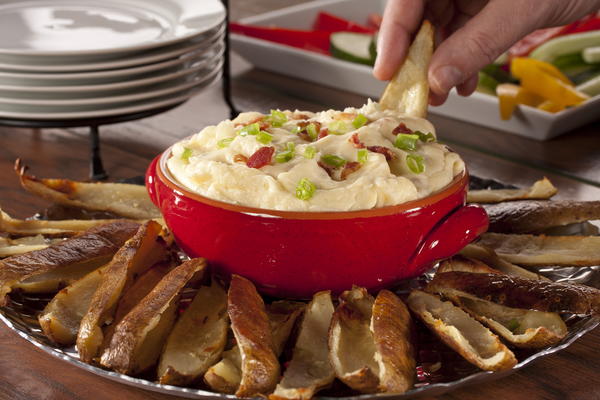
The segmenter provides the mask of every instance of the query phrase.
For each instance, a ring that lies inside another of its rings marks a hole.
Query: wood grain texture
[[[544,175],[548,176],[559,189],[558,199],[595,200],[600,199],[600,188],[577,181],[574,177],[600,182],[600,125],[593,124],[550,142],[539,143],[442,117],[432,116],[442,140],[450,140],[453,148],[463,156],[473,174],[488,178],[492,177],[521,186],[529,185]],[[0,326],[0,399],[23,400],[61,399],[70,400],[90,399],[107,400],[126,398],[130,400],[175,398],[134,388],[98,377],[61,361],[39,350],[3,326]],[[438,398],[447,400],[481,400],[510,398],[515,400],[552,399],[600,399],[600,329],[596,329],[565,350],[541,360],[519,372],[497,381],[464,388]],[[85,129],[58,129],[36,130],[0,127],[0,206],[15,217],[27,217],[48,205],[45,200],[37,199],[22,190],[12,169],[15,158],[21,157],[39,177],[58,177],[85,180],[88,175],[88,143]],[[216,85],[199,94],[186,104],[166,113],[140,121],[101,127],[103,160],[112,180],[142,175],[152,157],[177,140],[196,132],[204,125],[215,123],[227,117],[228,110],[220,95],[220,87]],[[361,105],[364,100],[361,96],[254,69],[239,57],[233,56],[234,94],[237,106],[245,110],[267,111],[271,108],[281,108],[314,110]],[[273,6],[281,7],[302,1],[260,0],[253,1],[233,0],[232,4],[234,19],[267,10]]]

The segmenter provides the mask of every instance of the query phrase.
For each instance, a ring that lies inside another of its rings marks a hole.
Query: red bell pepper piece
[[[360,33],[373,33],[375,30],[369,27],[356,23],[326,12],[319,12],[319,13],[313,25],[313,29],[318,31],[333,32],[346,31]]]
[[[329,40],[330,33],[322,31],[308,31],[283,28],[254,26],[231,22],[229,25],[231,32],[236,33],[269,41],[329,55],[329,49],[330,45]]]
[[[568,32],[568,34],[586,32],[596,30],[600,30],[600,18],[593,14],[581,20],[577,26],[573,28],[573,30]]]
[[[517,57],[526,57],[536,48],[547,41],[551,39],[562,35],[574,28],[577,23],[577,21],[568,25],[537,30],[531,33],[520,40],[511,47],[508,52],[510,58]]]

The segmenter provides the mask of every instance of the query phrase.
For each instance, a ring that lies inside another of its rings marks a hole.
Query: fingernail
[[[435,92],[446,93],[456,86],[462,83],[464,79],[462,72],[457,68],[453,66],[449,65],[445,65],[440,67],[433,71],[432,78],[432,84],[437,86]]]

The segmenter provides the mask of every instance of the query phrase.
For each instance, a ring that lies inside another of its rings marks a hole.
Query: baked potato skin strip
[[[46,248],[28,253],[7,258],[0,262],[0,306],[6,305],[6,296],[15,284],[28,278],[37,275],[63,267],[80,265],[87,266],[94,264],[99,267],[109,261],[121,246],[136,233],[140,225],[134,222],[122,221],[98,226],[75,236],[67,240],[52,245]]]
[[[228,294],[228,312],[232,329],[240,350],[242,358],[242,379],[240,385],[235,394],[239,397],[250,397],[269,394],[273,391],[280,377],[280,369],[279,362],[275,354],[271,330],[264,303],[253,284],[249,280],[233,274]]]

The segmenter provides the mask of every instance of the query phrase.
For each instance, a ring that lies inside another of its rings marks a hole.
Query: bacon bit
[[[270,164],[273,155],[275,151],[275,147],[262,147],[259,149],[247,160],[246,165],[251,168],[255,168],[258,169],[265,166]]]
[[[247,163],[248,159],[247,157],[241,154],[236,154],[233,158],[234,162],[240,162]]]
[[[360,140],[358,136],[358,133],[354,133],[349,140],[350,144],[351,142],[353,146],[354,147],[358,149],[362,149],[366,147]]]
[[[320,123],[316,121],[302,121],[297,124],[297,126],[301,128],[301,130],[298,134],[299,137],[304,140],[309,142],[313,142],[313,141],[310,137],[306,131],[306,127],[311,123],[315,125],[317,131],[320,133],[321,127],[321,123]]]
[[[268,122],[264,120],[262,120],[261,122],[260,120],[259,126],[260,130],[266,130],[271,127],[271,124]]]
[[[368,146],[367,149],[372,152],[378,153],[384,155],[387,161],[389,161],[395,158],[396,158],[396,156],[394,152],[390,149],[386,147],[382,146]]]
[[[340,176],[341,180],[346,180],[347,176],[358,170],[362,167],[362,163],[351,161],[353,162],[347,162],[344,167],[342,171]]]
[[[247,126],[257,122],[261,122],[261,129],[263,129],[262,126],[263,122],[262,122],[265,118],[265,116],[259,116],[247,122],[243,123],[239,123],[235,124],[236,129],[238,127]],[[264,123],[266,123],[265,121]]]
[[[306,114],[298,113],[293,113],[291,117],[291,119],[298,120],[306,120],[310,118],[310,116]]]
[[[317,163],[319,167],[320,167],[325,170],[330,177],[330,178],[335,179],[334,175],[335,173],[336,168],[320,161],[317,162]]]
[[[400,133],[408,134],[412,134],[413,132],[412,130],[407,127],[404,123],[400,123],[397,127],[393,129],[392,133],[395,135],[402,134]]]
[[[352,119],[356,118],[356,114],[352,113],[350,113],[342,112],[337,115],[338,118],[335,119],[340,120],[340,119],[344,120],[354,120]]]
[[[322,128],[319,132],[317,139],[318,140],[323,138],[327,136],[328,136],[328,128]]]

